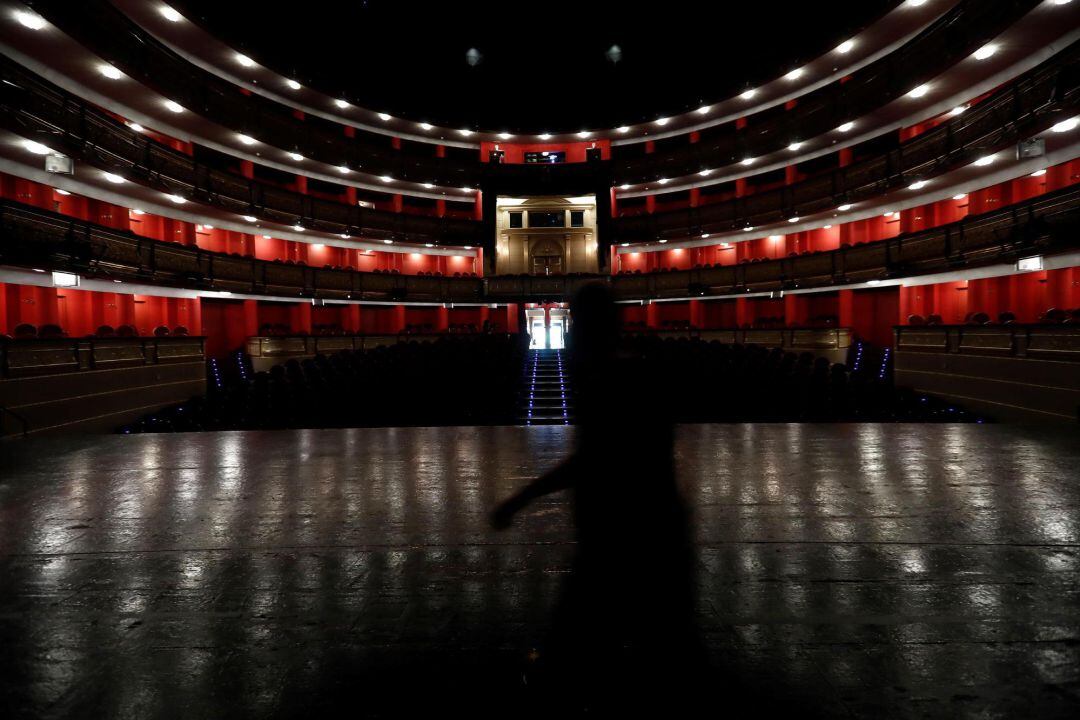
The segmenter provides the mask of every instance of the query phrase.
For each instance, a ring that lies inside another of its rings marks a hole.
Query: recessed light
[[[628,184],[624,184],[620,186],[620,190],[626,191],[624,190],[629,190],[631,186]]]
[[[463,128],[458,131],[461,135],[465,136],[469,136],[471,135],[473,131],[472,130]]]
[[[743,232],[750,232],[754,230],[754,226],[747,226],[743,228],[742,229]]]
[[[146,131],[146,128],[137,123],[133,122],[127,123],[128,127],[134,131],[142,133]]]
[[[391,120],[392,116],[384,112],[377,113],[377,117],[381,120],[385,122]]]
[[[895,211],[885,211],[887,212],[883,213],[883,217],[888,218],[890,218],[897,214]]]
[[[385,175],[380,177],[380,180],[385,183],[389,183],[393,182],[394,178]]]
[[[425,122],[423,122],[419,124],[420,128],[425,131],[429,131],[433,129],[433,125],[430,124]]]
[[[837,211],[844,212],[850,210],[853,206],[850,204],[843,204],[837,207]]]
[[[709,113],[712,107],[707,105],[698,108],[696,112],[699,114],[704,115]]]
[[[264,234],[260,236],[264,239],[272,239],[272,236],[270,235]]]
[[[664,244],[668,242],[667,239],[659,239],[657,243]]]
[[[15,10],[14,15],[15,19],[22,25],[27,28],[33,30],[39,30],[45,27],[46,21],[39,15],[33,12],[26,10]]]
[[[670,120],[670,118],[666,117],[656,119],[654,123],[660,126],[665,126]]]
[[[473,192],[473,188],[469,187],[462,187],[461,190],[463,192],[470,193],[468,192]]]
[[[836,51],[841,54],[846,54],[852,50],[854,46],[854,40],[849,39],[837,46]]]
[[[840,132],[848,132],[853,129],[854,125],[853,121],[848,121],[839,126],[837,129]]]
[[[657,182],[662,185],[666,184],[669,182],[669,178],[659,178]]]
[[[502,132],[498,134],[498,137],[503,140],[508,140],[512,138],[514,136],[510,133],[506,132]]]
[[[383,242],[385,244],[393,244],[394,241],[391,239],[384,239]]]
[[[626,133],[630,130],[629,126],[624,126],[617,127],[617,132],[621,134],[625,134]]]
[[[28,151],[37,155],[45,155],[50,153],[53,151],[48,147],[35,141],[29,140],[22,141],[22,146]]]
[[[998,46],[994,44],[987,44],[977,50],[972,56],[977,60],[982,60],[987,59],[995,54],[998,50]]]
[[[344,165],[337,166],[338,173],[344,174],[348,174],[352,171],[351,170],[350,168]]]
[[[164,18],[171,22],[176,22],[180,21],[182,17],[178,11],[167,5],[162,5],[159,9]]]
[[[949,115],[953,117],[958,116],[962,114],[968,109],[968,105],[962,105],[955,107],[949,111]]]
[[[623,242],[622,244],[621,242],[621,247],[628,247],[629,245],[629,243],[627,242]]]
[[[240,142],[245,145],[254,145],[257,141],[252,137],[242,133],[238,133],[237,137]]]
[[[339,98],[334,100],[334,104],[341,109],[346,109],[351,105],[345,100]]]
[[[243,215],[242,219],[250,223],[253,223],[257,221],[257,218],[253,216],[247,215]]]
[[[741,165],[745,166],[749,166],[753,164],[755,162],[755,158],[750,157],[746,157],[748,158],[744,158],[741,162]]]
[[[425,243],[425,247],[429,248],[433,248],[435,244],[431,243]]]
[[[706,239],[711,235],[708,233],[702,233],[701,236],[702,239]]]
[[[299,224],[295,224],[292,228],[294,231],[299,232],[304,232],[305,228],[301,225]]]
[[[1053,4],[1059,6],[1065,5],[1069,3],[1071,0],[1053,0]]]
[[[106,78],[114,80],[118,80],[123,77],[123,73],[111,64],[103,63],[98,66],[99,72]]]
[[[474,248],[470,245],[467,245],[463,247],[466,250],[471,250]]]
[[[962,193],[955,195],[951,198],[954,200],[959,201],[963,200],[967,198],[967,194],[963,193]]]
[[[1057,133],[1061,133],[1070,131],[1076,128],[1080,123],[1080,118],[1075,118],[1075,117],[1057,123],[1051,127],[1051,131]]]
[[[713,171],[712,169],[708,168],[702,170],[697,173],[701,176],[706,176],[710,175]]]
[[[753,98],[756,94],[757,90],[755,89],[749,89],[741,93],[739,97],[744,100],[749,100]]]
[[[995,155],[989,155],[978,158],[974,161],[974,165],[979,166],[986,166],[992,163],[995,159]]]
[[[126,179],[119,175],[109,172],[103,172],[102,174],[105,180],[111,183],[116,184],[122,184],[126,182]]]
[[[789,144],[788,150],[793,152],[797,151],[801,148],[803,143],[798,141],[796,141]]]
[[[238,52],[235,56],[235,60],[244,67],[252,67],[256,64],[251,58]]]
[[[824,225],[822,229],[823,229],[827,230],[832,228],[833,227],[831,224],[828,224]]]
[[[53,190],[58,194],[64,196],[69,196],[70,192],[62,189],[56,188]]]
[[[293,79],[286,79],[285,83],[287,87],[293,90],[298,90],[302,88],[301,84],[297,81]]]
[[[350,239],[351,235],[347,233],[342,233],[338,236],[344,239]]]
[[[141,209],[137,208],[134,208],[130,210],[130,214],[137,215],[143,215],[144,213],[145,212]]]
[[[929,91],[929,85],[924,84],[919,86],[918,86],[907,93],[908,97],[913,98],[920,98],[926,95]]]
[[[918,190],[924,187],[929,183],[925,180],[918,180],[909,185],[908,190]]]
[[[784,77],[787,81],[793,81],[797,79],[802,76],[803,72],[803,68],[797,68],[788,72]]]
[[[304,156],[299,153],[293,152],[289,152],[288,155],[291,159],[297,162],[301,162],[305,160]]]
[[[178,103],[170,99],[164,101],[165,107],[170,111],[174,113],[180,113],[184,111],[184,108]]]
[[[797,216],[792,216],[794,217],[788,218],[788,222],[791,223],[795,223],[799,221],[801,217]]]
[[[424,183],[423,186],[424,188],[429,190],[434,188],[434,185],[431,183]]]
[[[1046,174],[1047,170],[1045,169],[1040,169],[1030,174],[1031,177],[1040,177]]]
[[[188,201],[186,199],[178,195],[172,194],[166,194],[166,198],[175,204],[184,204]]]

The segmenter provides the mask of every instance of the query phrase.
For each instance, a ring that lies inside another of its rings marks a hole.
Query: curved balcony
[[[168,148],[127,127],[93,105],[55,87],[6,59],[0,62],[0,98],[4,111],[0,125],[27,138],[36,138],[53,149],[168,194],[178,195],[241,216],[251,216],[286,226],[301,225],[310,230],[431,245],[480,245],[480,222],[380,211],[297,193],[205,166],[187,155]]]
[[[923,276],[1015,262],[1017,258],[1037,253],[1058,254],[1080,248],[1080,187],[1070,188],[930,230],[837,250],[762,262],[642,275],[594,276],[505,276],[489,278],[417,276],[309,267],[212,252],[146,238],[15,203],[0,202],[0,227],[6,239],[0,257],[4,265],[74,271],[93,277],[145,283],[147,293],[156,284],[202,291],[211,296],[222,291],[288,299],[313,297],[350,302],[510,302],[570,297],[581,284],[598,280],[610,282],[619,299],[631,301],[736,297],[787,290],[831,289],[900,282],[902,277]]]

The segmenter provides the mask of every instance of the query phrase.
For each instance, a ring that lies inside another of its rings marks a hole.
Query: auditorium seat
[[[38,332],[38,337],[41,338],[54,339],[66,337],[66,334],[60,326],[55,324],[46,324],[41,326]]]
[[[38,337],[38,331],[35,325],[27,323],[22,323],[15,327],[13,332],[15,339],[32,339]]]
[[[162,325],[155,328],[153,332],[155,337],[166,337],[170,335],[170,329],[166,326]]]
[[[95,332],[95,336],[101,338],[107,338],[116,337],[117,334],[115,329],[109,325],[100,325]]]

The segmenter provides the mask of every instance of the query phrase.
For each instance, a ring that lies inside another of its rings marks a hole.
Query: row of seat
[[[31,339],[55,339],[68,337],[68,333],[64,331],[62,327],[56,324],[44,324],[39,327],[29,323],[21,323],[14,328],[12,335],[3,335],[4,338],[20,340]],[[125,324],[115,328],[109,325],[101,325],[88,337],[102,338],[125,337],[141,337],[139,330],[133,325]],[[188,328],[179,325],[171,329],[167,326],[159,325],[151,332],[154,337],[189,336]]]
[[[966,313],[963,323],[967,325],[1009,325],[1017,323],[1017,318],[1014,312],[1006,311],[998,313],[996,323],[987,312],[978,311]],[[1039,315],[1038,324],[1080,324],[1080,308],[1066,309],[1050,308]],[[924,317],[920,314],[910,314],[907,319],[908,325],[925,326],[936,326],[946,324],[940,314],[930,314]]]

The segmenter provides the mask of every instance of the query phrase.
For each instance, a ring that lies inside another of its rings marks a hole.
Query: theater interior
[[[0,0],[0,716],[7,718],[428,717],[673,717],[1076,718],[1080,713],[1080,9],[1072,0],[838,0],[828,3],[664,3],[435,4],[380,0],[273,5],[252,0]]]

